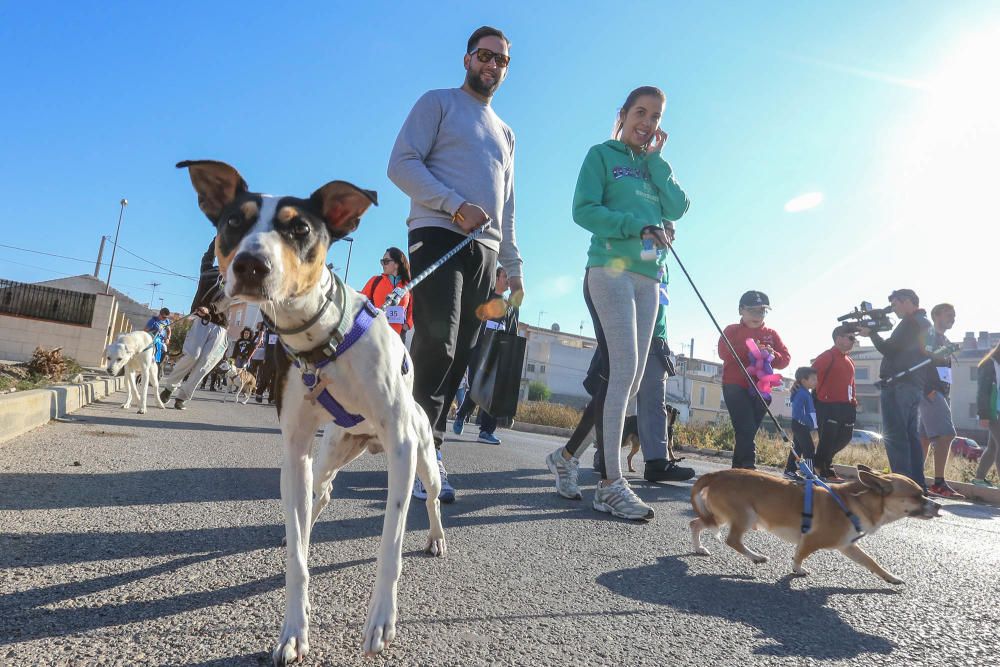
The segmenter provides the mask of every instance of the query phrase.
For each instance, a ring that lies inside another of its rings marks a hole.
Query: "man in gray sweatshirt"
[[[441,501],[453,502],[455,493],[447,478],[440,452],[449,407],[468,364],[469,354],[476,342],[480,324],[476,309],[490,298],[498,259],[508,275],[513,299],[518,305],[523,297],[522,262],[515,238],[513,169],[514,159],[514,134],[492,109],[489,102],[506,75],[510,60],[508,40],[498,28],[481,27],[469,38],[463,63],[467,74],[461,88],[429,91],[418,100],[400,130],[389,160],[388,176],[412,201],[407,223],[411,274],[417,275],[476,229],[483,228],[474,241],[413,289],[414,334],[410,349],[414,364],[414,396],[432,422],[442,477]],[[427,496],[418,478],[414,484],[414,496],[421,500]]]

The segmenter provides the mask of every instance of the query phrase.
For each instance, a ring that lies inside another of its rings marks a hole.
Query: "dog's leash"
[[[394,288],[387,297],[382,307],[382,311],[389,307],[398,305],[402,298],[418,284],[439,268],[452,257],[468,245],[476,238],[481,235],[483,228],[490,223],[489,218],[486,223],[469,234],[458,244],[405,285]]]
[[[749,385],[757,395],[775,426],[784,443],[788,445],[799,469],[805,479],[805,504],[802,515],[802,532],[807,533],[811,527],[813,491],[813,485],[820,486],[828,492],[851,522],[857,534],[851,541],[856,541],[865,535],[859,519],[827,484],[815,474],[806,461],[795,448],[794,441],[788,437],[787,433],[778,421],[744,364],[737,354],[734,347],[717,321],[676,252],[671,243],[667,245],[669,249],[719,333],[733,357],[737,362],[747,380]]]

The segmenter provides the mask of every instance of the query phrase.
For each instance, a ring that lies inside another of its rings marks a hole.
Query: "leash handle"
[[[387,297],[382,309],[398,305],[402,298],[427,277],[481,234],[482,229],[490,222],[488,221],[482,227],[478,228],[465,237],[462,241],[429,266],[417,276],[404,286],[396,287]]]
[[[739,358],[731,342],[726,335],[711,311],[676,252],[672,244],[667,244],[678,265],[691,285],[695,293],[732,355],[737,361],[747,380],[749,385],[757,395],[763,404],[768,415],[777,429],[780,436],[785,444],[791,445],[792,452],[798,462],[802,458],[795,449],[791,440],[770,409],[769,405],[761,393],[746,367]]]

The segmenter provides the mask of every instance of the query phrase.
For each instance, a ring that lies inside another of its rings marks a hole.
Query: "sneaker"
[[[971,484],[978,487],[985,488],[998,488],[993,484],[983,479],[977,478],[971,479]]]
[[[444,503],[454,503],[456,494],[454,488],[449,482],[447,472],[443,464],[442,456],[440,451],[437,452],[439,473],[441,481],[441,490],[439,494],[439,500]]]
[[[260,404],[263,402],[263,398],[262,395],[255,395],[255,399],[256,403]]]
[[[680,459],[675,460],[659,459],[653,459],[645,462],[643,478],[647,481],[652,482],[675,481],[685,481],[691,479],[696,474],[693,468],[679,466],[677,463]]]
[[[787,470],[783,473],[783,477],[788,480],[797,483],[804,483],[805,479],[796,471],[792,470]]]
[[[481,430],[477,439],[478,442],[487,444],[496,445],[501,445],[501,440],[493,434]]]
[[[415,477],[413,486],[412,495],[415,499],[422,500],[422,501],[426,500],[428,495],[426,490],[419,477]]]
[[[546,457],[546,464],[548,468],[555,476],[555,485],[558,494],[563,497],[576,500],[582,499],[582,494],[578,486],[579,461],[575,456],[567,460],[561,455],[564,448],[560,447]]]
[[[456,418],[453,423],[452,428],[453,432],[457,435],[461,435],[463,432],[465,423],[463,419],[456,416]]]
[[[954,499],[963,499],[966,497],[951,488],[946,482],[941,484],[934,484],[929,487],[928,491],[929,495],[943,498]]]
[[[180,399],[175,399],[175,401],[174,408],[178,410],[183,410],[187,409],[186,405],[184,400]]]
[[[593,506],[595,510],[609,513],[617,517],[632,520],[651,520],[654,516],[654,511],[650,506],[641,501],[631,488],[626,479],[622,477],[611,484],[603,487],[598,486],[594,494]]]
[[[847,481],[845,478],[839,476],[833,469],[829,469],[820,473],[819,474],[820,479],[827,483],[841,483]]]
[[[168,401],[172,393],[172,389],[163,389],[160,393],[160,402],[164,402]]]

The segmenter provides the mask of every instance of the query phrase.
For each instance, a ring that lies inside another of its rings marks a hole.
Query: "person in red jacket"
[[[747,377],[741,367],[745,368],[750,364],[749,351],[745,341],[751,337],[761,350],[774,356],[772,363],[773,369],[782,369],[788,366],[790,359],[789,352],[777,333],[764,325],[764,318],[770,307],[768,296],[761,292],[752,290],[743,294],[739,303],[740,322],[726,327],[724,333],[736,352],[735,358],[723,339],[719,340],[718,353],[723,362],[722,384],[723,396],[735,430],[735,442],[732,463],[733,468],[755,469],[755,437],[765,413],[765,405],[758,393],[748,385]]]
[[[407,258],[399,248],[390,247],[385,252],[381,260],[382,272],[370,278],[361,292],[377,307],[381,307],[389,294],[395,287],[404,286],[411,281],[410,268]],[[412,304],[412,293],[406,293],[397,306],[392,306],[386,309],[386,317],[391,327],[405,340],[406,332],[413,328]]]
[[[832,468],[833,457],[850,442],[855,424],[857,403],[855,387],[855,366],[848,354],[856,343],[855,329],[848,325],[840,325],[832,331],[834,345],[816,358],[812,365],[818,372],[815,406],[819,423],[819,443],[814,461],[816,473],[829,482],[843,481]]]

